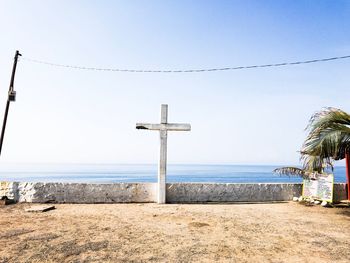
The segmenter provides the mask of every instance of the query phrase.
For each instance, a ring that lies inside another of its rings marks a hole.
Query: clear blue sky
[[[300,147],[306,135],[304,130],[311,115],[325,106],[334,106],[350,112],[350,60],[287,67],[190,74],[141,74],[81,71],[59,68],[19,61],[15,87],[18,94],[17,99],[11,106],[1,162],[75,162],[98,163],[155,163],[158,159],[158,132],[135,130],[135,122],[159,122],[160,103],[169,103],[169,122],[188,122],[192,124],[192,132],[172,132],[169,136],[169,163],[293,164],[298,164]],[[18,48],[24,56],[58,63],[89,66],[142,69],[183,69],[251,65],[346,55],[350,55],[350,1],[129,1],[10,1],[0,0],[0,99],[0,112],[4,109],[14,52]]]

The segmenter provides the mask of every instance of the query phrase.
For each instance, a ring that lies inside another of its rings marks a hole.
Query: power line
[[[254,65],[246,66],[228,67],[214,68],[202,69],[168,70],[151,70],[129,69],[107,68],[103,68],[80,66],[54,63],[25,57],[22,57],[21,60],[29,61],[30,62],[52,66],[57,67],[62,67],[66,68],[83,70],[100,71],[122,72],[137,73],[196,73],[205,72],[222,71],[237,70],[257,68],[277,67],[284,66],[296,65],[323,62],[325,62],[350,58],[350,54],[345,56],[341,56],[333,57],[310,60],[291,62],[287,62],[270,64]]]

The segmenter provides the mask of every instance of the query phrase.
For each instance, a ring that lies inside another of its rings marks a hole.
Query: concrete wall
[[[257,202],[280,201],[292,200],[293,196],[301,196],[301,184],[260,183],[240,184],[224,183],[220,184],[212,183],[177,183],[175,184],[167,184],[167,202],[172,203],[184,203],[207,202]]]
[[[7,182],[0,182],[0,197],[5,196],[19,202],[38,202],[42,203],[46,202],[63,203],[105,203],[156,202],[156,183],[126,183],[104,184],[51,183],[29,183]],[[258,202],[281,201],[289,201],[295,196],[300,196],[302,188],[300,184],[260,183],[253,184],[213,183],[173,183],[167,185],[167,203],[193,203],[216,202]],[[346,191],[345,184],[334,184],[334,201],[346,199]]]
[[[139,203],[146,202],[155,202],[156,185],[151,183],[128,183],[106,184],[61,183],[10,183],[2,182],[0,185],[0,196],[6,196],[19,202],[36,202],[43,203],[47,202],[60,203],[124,203],[135,202]]]
[[[302,193],[302,184],[276,183],[248,183],[244,184],[222,183],[221,184],[215,183],[177,183],[173,184],[167,184],[167,203],[188,203],[221,202],[259,202],[282,201],[289,201],[295,196],[299,197]],[[333,199],[335,203],[341,200],[347,199],[346,190],[346,184],[334,184],[334,192]]]
[[[9,199],[16,200],[18,199],[17,194],[18,183],[14,182],[1,182],[0,180],[0,198],[1,198],[5,196]]]

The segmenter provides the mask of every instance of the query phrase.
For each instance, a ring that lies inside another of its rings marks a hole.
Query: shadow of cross
[[[158,169],[158,194],[157,192],[158,200],[158,204],[162,204],[166,203],[166,185],[167,147],[167,131],[190,131],[191,129],[190,124],[172,123],[168,123],[168,104],[161,104],[161,120],[160,124],[140,123],[136,123],[136,129],[154,130],[158,130],[160,133],[160,155]]]

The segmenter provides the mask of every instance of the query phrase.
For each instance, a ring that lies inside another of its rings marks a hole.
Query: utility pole
[[[9,109],[10,103],[11,101],[15,101],[16,95],[16,91],[14,91],[14,82],[17,64],[18,58],[21,55],[18,50],[17,50],[15,54],[14,61],[11,78],[8,95],[3,122],[1,134],[0,143],[0,156],[1,154],[1,153],[4,137],[6,126]]]

